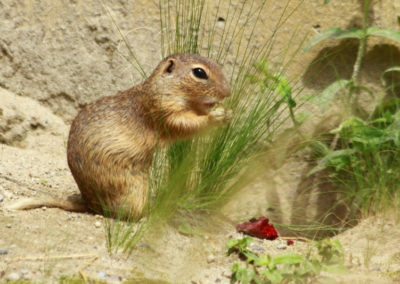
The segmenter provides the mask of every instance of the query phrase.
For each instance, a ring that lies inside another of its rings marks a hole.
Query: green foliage
[[[227,242],[228,252],[227,250],[227,255],[229,255],[233,253],[236,253],[241,257],[245,258],[247,263],[253,262],[256,258],[257,260],[257,255],[249,250],[247,249],[248,245],[254,240],[250,237],[244,237],[241,239],[232,239]]]
[[[292,89],[287,80],[282,74],[271,71],[265,58],[263,58],[258,62],[254,66],[257,73],[255,74],[247,74],[246,76],[252,84],[257,84],[259,89],[260,93],[270,92],[271,89],[275,91],[281,98],[275,101],[270,110],[278,111],[282,104],[286,104],[289,110],[290,117],[294,125],[298,125],[299,123],[296,119],[294,113],[294,109],[297,105],[297,104],[293,97],[293,93]]]
[[[368,27],[367,22],[370,0],[364,0],[364,16],[362,29],[356,29],[342,30],[338,28],[330,28],[315,36],[305,48],[306,51],[318,43],[329,38],[339,39],[346,38],[358,39],[360,44],[351,79],[339,79],[330,85],[318,97],[311,99],[324,111],[339,94],[344,94],[345,98],[343,107],[346,111],[346,117],[339,127],[331,131],[334,138],[328,141],[317,141],[310,143],[311,148],[317,159],[317,166],[310,171],[310,175],[323,170],[329,173],[330,178],[344,188],[340,193],[343,200],[349,209],[349,213],[353,218],[361,209],[364,213],[375,212],[387,207],[390,203],[399,199],[398,193],[400,177],[398,170],[400,163],[397,153],[400,149],[399,133],[400,129],[400,99],[389,97],[375,105],[375,109],[369,114],[361,116],[358,112],[358,97],[360,89],[366,91],[377,101],[376,95],[365,87],[357,85],[357,81],[364,53],[367,37],[376,36],[400,42],[400,32],[374,27]],[[380,76],[383,83],[386,75],[393,72],[400,72],[400,67],[396,66],[388,69]],[[395,88],[394,82],[389,88]]]
[[[352,28],[347,30],[343,30],[337,27],[332,27],[320,32],[319,34],[315,36],[310,40],[309,44],[304,47],[304,51],[307,51],[317,44],[325,40],[330,38],[337,39],[342,39],[351,38],[360,40],[363,38],[367,38],[371,36],[383,37],[400,43],[400,32],[388,29],[383,29],[376,27],[368,27],[365,32],[361,29],[356,28]]]
[[[136,242],[139,238],[141,234],[141,227],[134,222],[124,222],[122,218],[116,217],[118,218],[105,218],[105,231],[107,243],[107,248],[109,253],[113,253],[117,252],[119,248],[123,248],[125,252],[131,252],[132,248],[132,244]]]
[[[344,262],[343,253],[343,249],[339,241],[338,240],[324,239],[324,240],[317,242],[315,242],[315,247],[317,248],[318,252],[318,253],[321,257],[321,262],[322,262],[329,265],[335,265],[340,264]]]
[[[331,149],[323,144],[319,146],[319,157],[318,164],[309,174],[324,170],[329,170],[332,180],[344,185],[346,189],[341,194],[353,213],[358,212],[357,207],[367,213],[371,211],[379,211],[389,205],[389,202],[399,198],[398,192],[400,177],[397,170],[400,166],[400,160],[398,156],[400,149],[400,100],[396,98],[386,103],[385,107],[380,104],[367,121],[354,117],[349,117],[337,128],[330,132],[338,137],[337,149]]]
[[[232,239],[227,244],[228,250],[227,254],[237,253],[242,260],[245,260],[245,266],[242,266],[238,263],[234,263],[232,267],[231,283],[293,283],[306,283],[310,281],[318,279],[322,271],[329,273],[343,273],[347,270],[344,264],[343,250],[339,241],[335,240],[327,239],[314,243],[314,249],[304,256],[294,253],[289,253],[273,257],[269,255],[258,255],[250,251],[247,247],[252,241],[253,238],[245,237],[242,239]]]

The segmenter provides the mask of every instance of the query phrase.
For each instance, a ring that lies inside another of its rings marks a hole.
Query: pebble
[[[95,227],[98,228],[100,228],[102,224],[100,221],[96,221],[95,223]]]
[[[11,224],[7,224],[6,226],[7,228],[11,228],[13,226]]]
[[[259,251],[265,251],[265,248],[259,246],[255,246],[250,248],[252,249],[250,250]]]
[[[217,22],[216,26],[221,29],[224,27],[224,22]]]
[[[378,266],[375,266],[370,269],[373,271],[379,271],[382,269]]]
[[[218,277],[215,281],[215,283],[221,283],[221,279],[219,278]]]
[[[107,280],[107,273],[103,271],[101,271],[97,273],[98,278],[102,280]]]
[[[3,195],[1,193],[0,195],[0,201],[1,203],[4,199]]]
[[[136,246],[141,247],[148,249],[151,249],[151,246],[147,243],[145,242],[141,242],[143,243],[140,243]]]
[[[9,252],[10,251],[1,249],[0,251],[0,255],[5,255],[9,253]]]
[[[285,244],[281,244],[283,243],[277,245],[277,249],[282,249],[283,250],[287,249],[287,245]]]
[[[213,254],[209,254],[207,258],[207,262],[210,263],[214,262],[215,260],[215,256]]]
[[[6,279],[9,281],[17,281],[21,278],[20,277],[18,273],[11,273],[7,275]]]
[[[24,275],[29,273],[29,270],[25,269],[21,269],[21,274],[25,274]]]

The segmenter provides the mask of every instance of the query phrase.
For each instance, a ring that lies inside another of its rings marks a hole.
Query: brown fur
[[[197,55],[185,54],[174,54],[162,60],[149,78],[142,83],[114,96],[105,97],[87,105],[82,109],[72,123],[69,136],[67,154],[69,166],[86,204],[92,211],[116,215],[121,213],[130,218],[140,217],[147,202],[148,192],[148,172],[156,146],[194,135],[211,126],[225,122],[229,119],[230,112],[220,107],[210,112],[211,107],[230,95],[229,85],[219,65],[208,59]],[[192,69],[198,67],[204,69],[209,77],[205,80],[197,78],[192,74]]]

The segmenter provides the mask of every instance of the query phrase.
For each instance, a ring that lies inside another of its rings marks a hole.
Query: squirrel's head
[[[221,66],[212,60],[198,55],[190,54],[175,54],[167,57],[161,61],[152,74],[146,81],[152,89],[152,94],[156,94],[164,104],[178,104],[184,107],[194,108],[201,113],[205,113],[226,97],[230,96],[230,88],[229,83],[223,74]]]

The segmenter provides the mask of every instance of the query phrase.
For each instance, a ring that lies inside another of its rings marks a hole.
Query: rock
[[[213,254],[210,254],[209,256],[208,254],[207,261],[209,263],[215,262],[215,256]]]
[[[30,271],[27,269],[21,269],[20,274],[21,272],[21,278],[26,279],[24,280],[29,280],[31,277]]]
[[[7,228],[11,228],[13,226],[11,224],[7,224],[6,226]]]
[[[19,274],[14,272],[15,273],[11,273],[6,276],[6,279],[9,281],[18,281],[20,279],[20,275]]]
[[[25,269],[21,269],[21,274],[25,275],[29,273],[29,270]]]
[[[251,250],[258,251],[265,251],[265,248],[258,246],[254,246],[250,248]]]
[[[26,147],[27,143],[26,139],[31,132],[39,131],[45,129],[56,132],[60,135],[65,132],[66,132],[67,128],[61,118],[56,116],[48,109],[42,106],[39,102],[27,97],[21,97],[2,88],[0,88],[1,105],[0,106],[0,142],[8,145],[20,147]]]
[[[5,250],[1,249],[0,251],[0,255],[5,255],[9,253],[8,250]]]
[[[0,195],[0,201],[1,203],[4,199],[3,195],[1,193]]]
[[[98,228],[99,228],[103,225],[102,224],[100,221],[96,221],[95,223],[95,227]]]

